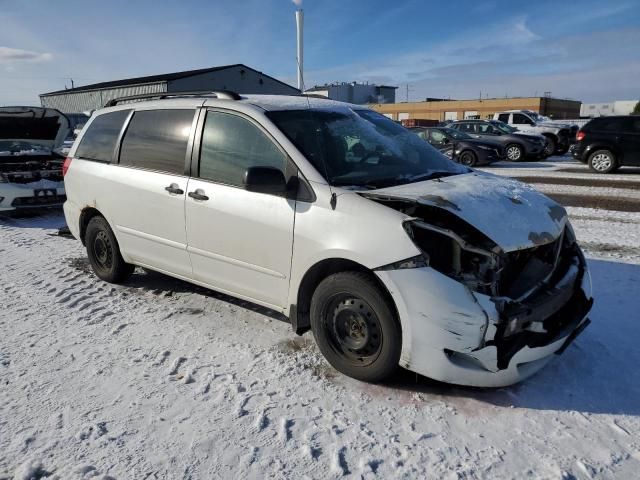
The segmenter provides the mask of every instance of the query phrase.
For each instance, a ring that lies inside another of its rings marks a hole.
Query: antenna
[[[302,93],[304,92],[303,72],[303,37],[304,15],[302,9],[298,9],[295,13],[297,32],[297,82],[299,91]]]

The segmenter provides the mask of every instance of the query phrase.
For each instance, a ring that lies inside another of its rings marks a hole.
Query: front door
[[[289,159],[263,128],[252,120],[239,114],[209,109],[206,114],[202,131],[197,171],[193,172],[187,188],[186,209],[186,226],[188,250],[192,262],[194,279],[205,283],[219,290],[256,301],[277,309],[285,308],[287,302],[293,242],[295,200],[281,196],[245,191],[243,180],[246,169],[253,166],[277,167],[286,173]]]
[[[624,158],[623,161],[624,165],[640,166],[640,117],[636,116],[629,116],[626,120],[622,135],[621,144]]]

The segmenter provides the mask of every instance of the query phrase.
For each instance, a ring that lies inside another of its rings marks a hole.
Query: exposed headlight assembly
[[[499,269],[499,256],[494,252],[473,246],[460,236],[452,231],[417,220],[409,220],[404,223],[405,229],[416,245],[423,253],[422,258],[433,268],[443,274],[464,284],[473,290],[490,295],[495,295],[496,279]]]

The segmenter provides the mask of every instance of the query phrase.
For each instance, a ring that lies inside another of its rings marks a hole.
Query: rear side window
[[[233,186],[244,186],[243,180],[245,171],[250,167],[257,166],[264,166],[277,168],[284,172],[287,160],[285,156],[270,138],[251,122],[237,115],[210,111],[207,115],[204,127],[198,177]]]
[[[626,119],[620,118],[607,118],[605,117],[592,120],[590,124],[589,130],[595,131],[612,132],[619,132],[623,130],[624,124]]]
[[[111,162],[113,154],[119,134],[126,119],[130,113],[130,110],[120,110],[97,116],[89,126],[83,137],[76,151],[75,156],[84,159],[105,162]]]
[[[509,114],[499,114],[498,116],[498,120],[508,124],[509,122]]]
[[[188,141],[192,126],[195,110],[152,110],[135,112],[128,127],[123,140],[120,155],[120,164],[175,174],[183,175],[185,171],[185,158]]]
[[[459,130],[460,130],[467,133],[475,133],[475,125],[471,123],[461,123],[463,124],[459,124]]]

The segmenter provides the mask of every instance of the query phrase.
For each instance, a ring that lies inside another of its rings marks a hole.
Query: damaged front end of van
[[[492,387],[513,384],[530,376],[541,368],[556,354],[561,353],[590,322],[587,316],[593,304],[589,272],[564,208],[523,183],[477,172],[429,181],[361,192],[365,197],[406,214],[404,228],[422,255],[377,268],[376,273],[393,297],[403,329],[402,366],[435,379],[455,384]]]

